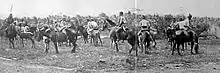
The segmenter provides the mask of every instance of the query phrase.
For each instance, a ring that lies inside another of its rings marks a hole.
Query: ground
[[[70,53],[71,49],[72,48],[63,46],[59,47],[59,54],[56,54],[54,47],[51,42],[49,53],[47,55],[45,52],[45,48],[43,42],[36,42],[36,48],[31,48],[30,41],[26,41],[25,47],[22,47],[18,41],[16,41],[16,49],[9,49],[8,41],[0,40],[0,73],[134,73],[191,73],[220,73],[220,44],[219,46],[220,41],[216,40],[200,40],[199,49],[200,54],[194,55],[190,55],[190,48],[187,48],[187,51],[182,52],[184,56],[179,56],[175,51],[175,55],[171,55],[170,48],[165,40],[157,40],[158,46],[150,50],[150,54],[139,54],[139,56],[135,56],[135,51],[131,55],[127,54],[130,47],[126,42],[120,44],[120,48],[118,53],[114,48],[110,48],[110,41],[108,37],[103,37],[102,40],[104,41],[103,46],[96,47],[89,43],[85,44],[83,42],[80,38],[77,43],[78,45],[76,53]]]

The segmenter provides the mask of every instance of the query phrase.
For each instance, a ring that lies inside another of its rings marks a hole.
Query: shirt
[[[140,26],[145,26],[150,27],[150,22],[146,20],[141,20],[140,22]]]

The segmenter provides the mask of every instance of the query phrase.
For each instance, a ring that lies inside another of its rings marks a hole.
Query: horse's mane
[[[106,21],[112,26],[116,26],[116,23],[115,23],[111,20],[107,18],[106,17]]]

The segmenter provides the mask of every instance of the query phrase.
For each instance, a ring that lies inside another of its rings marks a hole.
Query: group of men
[[[189,13],[188,19],[184,20],[185,21],[176,22],[176,21],[175,17],[169,28],[175,28],[179,30],[186,30],[191,29],[190,24],[191,24],[190,21],[192,17],[191,13],[190,15]],[[152,25],[149,20],[147,20],[146,16],[142,16],[142,20],[140,21],[138,26],[142,29],[141,30],[140,32],[148,30],[148,31],[152,29]],[[93,30],[97,30],[99,26],[97,22],[96,22],[94,18],[90,19],[89,19],[88,23],[86,27],[87,27],[87,31],[90,35],[91,34]],[[125,25],[127,21],[126,17],[123,14],[123,12],[119,12],[119,16],[117,22],[117,26],[121,28],[125,29]],[[71,25],[71,24],[66,22],[63,20],[59,21],[60,22],[56,21],[55,22],[55,28],[59,31],[66,27],[70,27]],[[23,19],[21,22],[17,22],[13,19],[13,15],[11,13],[8,18],[6,20],[7,25],[14,24],[25,24],[25,22]],[[28,31],[28,27],[27,24],[22,27],[24,28],[23,32],[27,32]]]

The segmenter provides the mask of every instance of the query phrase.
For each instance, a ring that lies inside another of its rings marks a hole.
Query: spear
[[[13,5],[12,3],[10,10],[10,13],[12,13]]]

